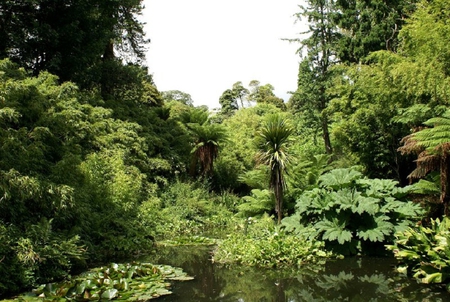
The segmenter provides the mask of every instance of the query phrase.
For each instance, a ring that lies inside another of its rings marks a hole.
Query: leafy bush
[[[73,266],[77,264],[80,266],[84,261],[86,256],[86,249],[78,242],[80,241],[78,235],[66,240],[62,235],[52,231],[51,224],[51,220],[42,219],[40,223],[29,226],[28,230],[24,233],[11,226],[10,227],[0,224],[0,240],[2,244],[0,248],[0,273],[2,277],[0,281],[0,296],[17,291],[22,288],[26,288],[57,279],[61,279],[67,277]]]
[[[269,190],[265,189],[264,190],[256,189],[251,190],[251,196],[245,196],[242,198],[244,202],[237,207],[240,215],[244,217],[255,216],[261,215],[265,213],[270,213],[273,209],[275,203],[272,195]]]
[[[138,251],[147,250],[152,244],[150,228],[137,219],[140,204],[154,194],[158,184],[164,183],[170,169],[170,164],[155,151],[164,149],[165,139],[158,140],[160,148],[149,149],[157,143],[142,136],[144,127],[125,115],[131,108],[131,100],[121,107],[129,108],[120,115],[117,111],[98,106],[112,104],[98,99],[93,92],[81,92],[73,83],[67,82],[60,85],[57,77],[43,71],[35,78],[5,59],[0,63],[0,186],[0,235],[1,243],[0,252],[1,292],[14,292],[38,282],[66,277],[78,262],[78,258],[89,257],[88,261],[103,261],[112,257],[129,256]],[[150,124],[149,112],[141,107],[137,111],[146,116]],[[85,246],[89,254],[84,253]]]
[[[170,185],[161,193],[159,198],[161,208],[158,214],[158,219],[156,227],[156,234],[159,239],[182,237],[206,234],[210,234],[216,230],[223,232],[232,221],[232,213],[227,209],[226,199],[230,199],[229,197],[219,196],[209,192],[207,188],[201,184],[187,183],[176,181]]]
[[[244,223],[244,230],[240,232],[234,232],[218,244],[213,256],[213,261],[220,263],[237,263],[251,266],[270,267],[274,267],[291,266],[298,267],[307,262],[316,262],[323,258],[332,256],[331,254],[323,251],[323,242],[307,240],[298,236],[290,235],[276,227],[272,218],[266,215],[259,219],[247,219]]]
[[[431,220],[431,227],[425,227],[417,224],[416,226],[395,234],[396,238],[394,244],[385,246],[392,251],[401,264],[398,268],[399,271],[412,275],[423,283],[450,283],[450,248],[448,244],[450,241],[450,219],[446,217],[441,220]],[[450,284],[446,287],[450,290]]]
[[[343,254],[367,253],[383,247],[387,243],[392,242],[394,233],[404,230],[414,222],[423,211],[419,205],[405,200],[409,188],[397,188],[397,182],[385,179],[371,179],[363,178],[362,174],[354,168],[336,169],[319,177],[319,187],[303,193],[297,201],[295,214],[283,220],[283,224],[287,230],[321,240],[325,240],[327,248]]]

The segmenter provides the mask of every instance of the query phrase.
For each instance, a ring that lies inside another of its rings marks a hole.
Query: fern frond
[[[413,193],[420,194],[439,195],[440,191],[440,188],[439,183],[422,179],[412,185],[408,186],[408,189]]]
[[[418,143],[418,141],[414,138],[413,133],[402,138],[403,139],[399,142],[404,145],[400,147],[396,150],[399,151],[402,155],[411,154],[419,154],[424,151],[424,147]]]
[[[441,117],[435,117],[430,119],[423,124],[431,128],[426,128],[412,134],[413,139],[417,141],[418,144],[425,148],[428,152],[442,154],[442,152],[448,152],[450,149],[450,111],[446,111]]]
[[[247,217],[248,216],[253,216],[262,214],[271,210],[273,203],[270,192],[266,190],[253,189],[251,192],[253,196],[244,196],[242,199],[246,202],[241,204],[237,207],[240,213]]]
[[[428,151],[423,151],[423,152],[419,154],[417,159],[416,162],[417,166],[415,170],[412,171],[408,177],[414,179],[421,178],[425,177],[428,173],[437,169],[439,169],[440,163],[440,157],[433,154],[428,153]]]

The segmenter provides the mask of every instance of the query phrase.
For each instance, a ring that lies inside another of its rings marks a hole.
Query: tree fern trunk
[[[192,158],[191,159],[190,167],[189,172],[191,176],[191,177],[195,177],[197,173],[197,158],[196,154],[193,154]]]

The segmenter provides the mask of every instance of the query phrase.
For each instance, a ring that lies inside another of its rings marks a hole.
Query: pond
[[[415,280],[401,276],[394,269],[395,259],[383,258],[348,258],[341,260],[330,261],[323,265],[318,265],[298,271],[280,270],[272,270],[235,266],[228,267],[212,263],[211,258],[211,247],[201,247],[185,246],[183,247],[163,247],[158,249],[156,253],[141,260],[157,263],[163,263],[183,268],[186,272],[196,278],[192,281],[180,282],[174,282],[171,289],[174,294],[157,299],[157,301],[235,301],[239,302],[278,301],[282,302],[313,301],[450,301],[450,293],[440,286],[418,284]]]

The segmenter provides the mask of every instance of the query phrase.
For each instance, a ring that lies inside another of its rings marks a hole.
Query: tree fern
[[[187,125],[194,137],[194,146],[190,152],[194,155],[191,170],[191,174],[194,175],[197,161],[200,163],[200,173],[204,176],[212,174],[214,161],[217,157],[219,153],[219,145],[227,139],[227,134],[225,129],[222,125],[216,124],[210,124],[206,122],[202,124],[192,123]]]
[[[242,198],[245,202],[238,206],[239,213],[246,217],[251,216],[260,215],[270,211],[272,207],[273,201],[270,192],[267,190],[254,189],[251,191],[252,195],[250,196],[245,196]]]
[[[444,147],[443,145],[450,143],[450,111],[446,111],[442,116],[432,118],[427,121],[423,124],[431,128],[426,128],[413,134],[413,138],[417,140],[419,144],[427,149],[430,153],[439,152],[443,152],[448,151],[448,146]]]
[[[435,195],[439,195],[440,192],[439,183],[435,181],[431,181],[423,179],[420,179],[419,181],[410,186],[410,191],[413,193],[420,194]]]
[[[423,124],[429,127],[420,130],[406,137],[402,140],[405,145],[398,149],[403,153],[415,153],[419,156],[416,161],[417,167],[409,176],[411,178],[423,178],[430,172],[436,170],[440,170],[440,189],[441,193],[440,200],[444,207],[444,214],[449,217],[450,211],[449,207],[450,201],[450,159],[449,155],[450,151],[450,110],[446,110],[441,116],[430,119]]]
[[[291,187],[295,188],[301,191],[314,188],[317,184],[320,176],[331,169],[329,162],[330,156],[325,154],[319,154],[311,157],[312,158],[306,159],[300,158],[294,167],[292,167],[291,172],[288,176],[287,180]]]

